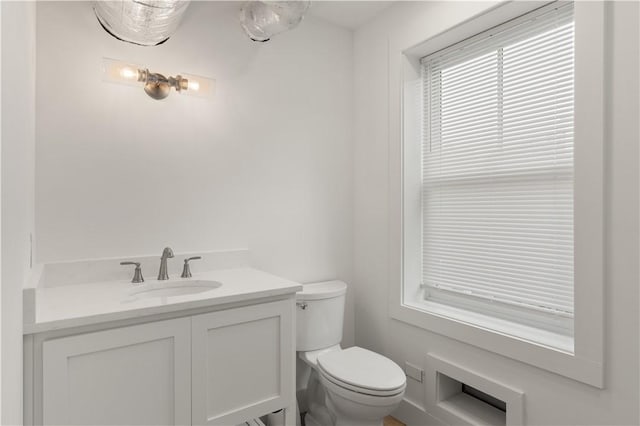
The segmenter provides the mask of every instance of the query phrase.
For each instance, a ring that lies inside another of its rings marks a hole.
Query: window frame
[[[450,308],[450,316],[459,320],[480,323],[490,329],[495,326],[506,334],[511,334],[554,347],[567,352],[573,352],[573,307],[570,315],[557,315],[552,312],[541,312],[507,303],[495,302],[441,289],[424,282],[424,262],[423,264],[422,282],[425,295],[423,300],[415,301],[414,307],[448,316],[445,307]],[[425,143],[432,144],[430,129],[432,122],[425,122],[427,115],[431,121],[432,114],[431,99],[427,99],[427,93],[434,94],[431,85],[431,72],[434,61],[439,72],[445,72],[439,62],[443,56],[454,65],[466,61],[471,61],[476,57],[466,53],[463,60],[456,57],[457,51],[465,52],[467,46],[476,50],[478,56],[496,55],[496,91],[503,83],[501,71],[502,67],[502,43],[513,39],[513,34],[525,31],[533,37],[550,30],[550,23],[562,19],[564,25],[569,23],[564,21],[569,13],[573,22],[573,2],[560,5],[556,2],[545,5],[529,13],[436,52],[421,59],[423,80],[422,109],[418,112],[423,116],[422,137],[422,163],[426,162]],[[563,176],[554,183],[565,184],[570,183],[573,194],[573,153],[571,153],[571,172],[564,170],[565,164],[553,171]],[[541,33],[529,33],[526,27],[527,23],[542,16],[547,17],[535,24]],[[519,175],[526,183],[540,183],[539,176]],[[416,226],[412,223],[405,226],[405,232],[416,232]],[[427,241],[423,237],[421,241],[423,263]],[[449,187],[445,181],[442,185],[442,191],[446,194]],[[493,39],[493,34],[503,41],[498,44]],[[553,11],[563,7],[559,17]],[[426,171],[422,168],[423,186]],[[497,122],[503,118],[498,111]],[[510,324],[516,332],[509,333]],[[443,115],[437,118],[441,121],[447,118]],[[501,106],[501,101],[498,97],[496,104]],[[425,226],[424,213],[421,225]],[[407,162],[416,160],[407,157]],[[520,34],[519,41],[525,41]],[[574,146],[573,136],[570,144]],[[424,198],[424,189],[420,190]],[[424,228],[419,231],[424,235]],[[421,207],[425,206],[423,198]],[[573,222],[570,231],[573,233]],[[556,196],[553,192],[548,196]]]
[[[415,301],[420,289],[405,280],[420,264],[421,252],[414,250],[421,233],[410,233],[411,226],[421,220],[421,210],[415,211],[416,196],[411,193],[412,185],[421,184],[421,173],[403,160],[420,154],[421,138],[416,125],[416,85],[422,83],[420,58],[544,6],[525,2],[510,2],[496,6],[465,22],[434,36],[427,33],[417,43],[406,40],[389,40],[389,175],[390,241],[389,311],[392,318],[579,381],[600,388],[604,387],[603,366],[603,292],[604,279],[603,258],[603,220],[604,84],[604,21],[606,5],[602,2],[574,2],[575,38],[574,226],[574,336],[572,342],[554,342],[553,336],[541,337],[538,328],[515,334],[509,332],[514,323],[489,317],[480,318],[476,315],[452,317],[450,312],[427,307],[416,307]]]

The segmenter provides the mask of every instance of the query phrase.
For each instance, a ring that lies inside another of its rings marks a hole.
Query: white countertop
[[[263,298],[292,294],[303,289],[300,284],[250,268],[242,268],[215,270],[192,275],[192,280],[210,280],[222,283],[221,287],[200,293],[168,297],[136,298],[129,294],[134,285],[128,280],[119,280],[62,286],[36,288],[34,292],[35,312],[35,321],[25,321],[23,334],[29,334],[119,320],[135,318],[164,313],[241,302],[247,302]],[[183,280],[177,275],[170,275],[170,280]],[[151,280],[144,284],[155,282]]]

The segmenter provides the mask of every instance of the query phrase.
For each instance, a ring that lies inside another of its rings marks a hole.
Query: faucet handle
[[[140,283],[144,282],[144,279],[142,275],[141,264],[138,262],[124,261],[126,262],[120,262],[120,265],[135,265],[134,277],[133,278],[131,282],[134,283]]]
[[[189,262],[193,260],[199,260],[203,258],[200,256],[194,256],[196,257],[192,257],[184,259],[184,263],[183,270],[181,276],[181,278],[191,278],[192,276],[190,269],[190,267]]]

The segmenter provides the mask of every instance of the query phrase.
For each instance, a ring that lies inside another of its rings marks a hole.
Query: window
[[[392,318],[471,345],[598,387],[603,387],[604,204],[605,18],[606,2],[557,2],[541,6],[528,2],[505,2],[442,32],[426,26],[416,39],[390,39],[389,48],[389,254],[389,311]]]
[[[566,4],[519,20],[515,24],[482,34],[422,59],[424,110],[422,156],[422,284],[426,300],[569,335],[573,325],[573,249],[574,41],[572,4]]]

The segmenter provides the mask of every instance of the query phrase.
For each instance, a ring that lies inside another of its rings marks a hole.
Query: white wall
[[[142,47],[118,41],[107,34],[98,23],[88,2],[40,2],[37,6],[37,51],[36,198],[37,262],[45,262],[85,258],[157,254],[168,244],[177,252],[239,248],[250,249],[255,267],[301,282],[340,278],[349,282],[352,262],[352,33],[309,17],[294,31],[280,35],[266,44],[250,42],[237,23],[238,2],[192,2],[178,31],[165,45]],[[172,93],[165,101],[153,101],[141,89],[101,82],[100,66],[102,57],[116,58],[147,66],[153,71],[173,75],[183,72],[216,78],[218,89],[213,102]],[[353,341],[351,308],[347,313],[345,342]]]
[[[14,2],[2,1],[2,48],[2,115],[1,190],[2,204],[1,219],[2,235],[1,260],[2,264],[1,277],[1,325],[2,340],[1,365],[2,370],[1,393],[2,416],[0,420],[3,425],[21,424],[22,418],[22,287],[28,272],[30,256],[29,237],[33,229],[33,200],[35,93],[35,4],[30,2]]]
[[[601,390],[409,325],[390,318],[387,311],[388,288],[398,284],[389,280],[388,151],[388,41],[401,41],[407,46],[415,45],[495,5],[487,2],[404,2],[395,5],[371,22],[356,31],[354,41],[355,71],[355,134],[354,279],[356,290],[356,344],[385,353],[401,365],[406,361],[424,367],[426,353],[432,351],[449,360],[525,392],[525,424],[638,424],[639,378],[638,249],[638,114],[639,55],[638,48],[638,3],[609,3],[607,19],[607,125],[605,165],[606,234],[605,283],[605,389]],[[412,409],[405,403],[396,415],[413,424],[438,423],[429,413]],[[425,386],[409,378],[406,399],[420,408],[426,405]]]

